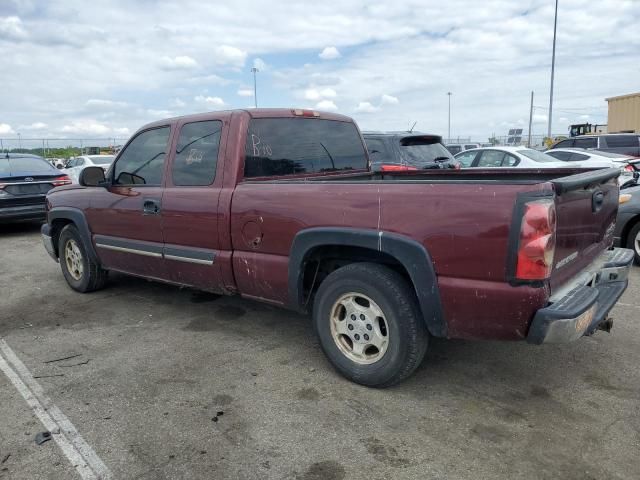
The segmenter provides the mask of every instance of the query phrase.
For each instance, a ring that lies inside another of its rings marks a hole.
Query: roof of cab
[[[138,131],[154,127],[162,126],[182,122],[192,122],[203,121],[211,119],[228,120],[234,113],[243,112],[247,114],[252,118],[310,118],[348,122],[353,122],[353,119],[347,116],[339,114],[314,110],[290,108],[258,108],[254,109],[238,109],[206,112],[163,119],[149,123],[141,127]],[[297,111],[303,111],[312,111],[319,114],[319,116],[309,117],[294,114]]]

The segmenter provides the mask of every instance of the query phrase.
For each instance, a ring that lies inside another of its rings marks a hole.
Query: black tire
[[[626,248],[632,249],[635,254],[635,263],[640,266],[640,245],[637,244],[636,239],[640,233],[640,220],[631,230],[628,235],[626,241]]]
[[[313,308],[313,323],[323,351],[335,368],[345,377],[357,383],[368,386],[381,388],[391,386],[409,377],[420,364],[425,355],[428,343],[428,332],[419,310],[413,289],[400,274],[385,266],[373,263],[354,263],[338,269],[331,273],[321,284],[315,296]],[[382,310],[388,333],[388,342],[386,350],[378,360],[369,364],[362,364],[355,361],[342,351],[332,333],[332,317],[336,303],[345,295],[350,293],[363,294],[374,302]]]
[[[75,225],[69,224],[62,229],[58,239],[58,254],[62,272],[65,279],[70,287],[79,292],[85,293],[94,291],[103,288],[107,280],[108,271],[102,268],[99,264],[94,262],[89,258],[79,233]],[[65,253],[68,244],[76,247],[79,253],[77,261],[82,267],[82,271],[78,270],[71,271]]]

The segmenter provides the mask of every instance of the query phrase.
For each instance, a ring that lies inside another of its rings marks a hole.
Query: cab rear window
[[[244,176],[248,178],[255,177],[292,175],[296,174],[329,172],[367,168],[367,158],[361,138],[353,123],[330,120],[303,118],[267,118],[251,120],[247,137]]]

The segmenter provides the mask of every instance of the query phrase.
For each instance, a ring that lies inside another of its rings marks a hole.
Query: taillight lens
[[[384,172],[410,171],[415,171],[419,170],[415,167],[406,165],[381,165],[381,171]]]
[[[634,172],[635,170],[633,166],[629,164],[627,164],[624,168],[624,170],[630,172]]]
[[[541,199],[528,202],[524,205],[524,214],[522,220],[518,248],[516,274],[516,278],[520,280],[543,280],[549,277],[552,271],[556,237],[556,213],[553,199]]]
[[[62,176],[57,177],[51,182],[54,187],[55,187],[72,184],[71,178],[66,175],[62,175]]]

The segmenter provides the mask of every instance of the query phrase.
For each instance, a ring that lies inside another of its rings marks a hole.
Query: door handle
[[[143,214],[146,215],[155,215],[159,213],[160,211],[160,203],[158,200],[152,199],[145,199],[143,202]]]

